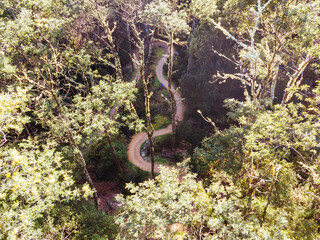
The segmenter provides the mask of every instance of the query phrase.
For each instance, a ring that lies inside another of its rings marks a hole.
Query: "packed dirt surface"
[[[140,149],[142,145],[148,138],[147,133],[145,132],[136,133],[132,138],[127,151],[129,161],[141,169],[145,171],[151,172],[151,163],[146,161],[141,155]],[[156,75],[158,79],[163,85],[164,87],[168,89],[168,82],[165,78],[163,74],[163,68],[168,58],[168,48],[167,43],[159,41],[153,42],[153,47],[163,47],[165,50],[165,52],[157,64],[156,69]],[[174,95],[176,103],[176,121],[182,121],[185,111],[185,107],[182,101],[181,95],[172,87],[173,92],[175,93]],[[158,130],[154,131],[154,137],[161,136],[167,134],[172,133],[172,126],[171,124],[165,128]],[[155,173],[159,173],[159,164],[155,164],[154,169]],[[135,80],[139,80],[139,78],[135,77]]]

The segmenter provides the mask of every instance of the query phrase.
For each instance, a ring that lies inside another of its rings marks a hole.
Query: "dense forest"
[[[30,0],[1,0],[0,5],[0,239],[205,239],[209,240],[218,239],[320,239],[320,0]]]

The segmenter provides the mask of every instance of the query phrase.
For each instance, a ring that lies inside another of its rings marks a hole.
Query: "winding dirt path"
[[[147,132],[141,132],[136,134],[132,138],[127,150],[128,158],[130,162],[141,169],[145,171],[151,172],[151,163],[146,161],[141,155],[140,151],[142,144],[148,139]],[[156,68],[156,75],[158,79],[163,85],[164,87],[168,89],[168,82],[165,78],[163,74],[163,68],[168,58],[168,47],[166,42],[156,41],[152,43],[154,47],[161,47],[165,49],[165,53],[158,62]],[[182,101],[181,95],[172,87],[173,92],[175,93],[174,95],[176,102],[176,121],[182,121],[185,111],[185,107]],[[171,124],[165,128],[158,130],[154,131],[154,137],[161,136],[167,134],[172,133],[172,126]],[[159,173],[159,164],[155,164],[154,168],[154,172]],[[136,76],[134,80],[138,80],[140,76]]]

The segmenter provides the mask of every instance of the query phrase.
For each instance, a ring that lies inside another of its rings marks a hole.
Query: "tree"
[[[232,177],[222,171],[215,171],[209,186],[204,187],[202,182],[196,180],[196,176],[185,169],[176,169],[162,168],[159,175],[153,180],[147,181],[136,186],[128,183],[127,188],[132,194],[126,197],[120,195],[118,198],[120,210],[116,217],[116,223],[119,227],[119,232],[118,239],[129,239],[133,237],[141,239],[179,239],[183,238],[194,239],[267,239],[274,238],[278,239],[285,238],[289,239],[286,230],[286,226],[281,225],[282,218],[278,215],[269,226],[261,226],[257,217],[253,212],[246,212],[246,205],[241,200],[241,189],[233,181]]]
[[[319,198],[310,192],[318,192],[316,185],[318,181],[314,180],[318,174],[318,170],[319,148],[319,124],[316,119],[318,108],[314,105],[316,100],[311,98],[307,101],[310,105],[304,105],[300,103],[270,106],[266,102],[262,105],[254,102],[240,103],[236,101],[229,101],[228,105],[233,109],[229,116],[236,120],[239,125],[231,127],[222,131],[218,131],[212,136],[204,140],[201,148],[197,149],[194,156],[194,168],[206,178],[211,179],[216,171],[224,171],[230,175],[237,187],[241,189],[241,194],[237,201],[244,205],[246,214],[252,213],[258,219],[261,226],[268,226],[275,224],[274,219],[282,219],[287,222],[287,236],[294,239],[313,239],[318,237],[317,223],[318,213],[314,212],[319,204]],[[318,86],[313,92],[318,92]],[[266,111],[266,106],[271,109]]]
[[[61,153],[56,150],[57,146],[57,142],[41,142],[37,139],[30,139],[24,140],[19,143],[12,143],[12,138],[16,135],[21,134],[24,129],[24,125],[29,123],[30,119],[26,114],[29,110],[30,96],[27,89],[18,88],[4,94],[0,94],[0,117],[2,121],[1,128],[3,139],[0,149],[0,179],[1,183],[0,206],[1,217],[0,218],[0,238],[19,239],[41,238],[45,236],[64,235],[64,233],[60,227],[46,232],[45,226],[39,226],[41,221],[46,222],[49,224],[53,221],[46,213],[54,209],[55,205],[60,201],[68,201],[75,199],[87,198],[92,192],[88,185],[84,184],[81,189],[77,188],[72,178],[72,172],[64,166],[68,165],[67,161],[63,158]]]
[[[66,143],[72,147],[75,158],[82,167],[87,180],[93,189],[94,185],[86,166],[86,160],[82,150],[85,147],[97,143],[103,136],[102,132],[107,135],[116,134],[121,126],[119,113],[115,112],[112,114],[113,109],[121,107],[130,114],[123,115],[122,120],[130,123],[129,127],[134,128],[136,125],[134,121],[137,117],[131,110],[131,101],[133,101],[135,88],[133,83],[123,83],[119,81],[115,82],[107,82],[101,80],[98,85],[91,87],[91,93],[85,97],[82,97],[81,94],[75,95],[72,102],[68,104],[61,101],[55,93],[49,96],[54,98],[44,98],[39,102],[40,108],[35,111],[37,117],[44,127],[49,128],[51,137],[56,138],[61,144]],[[57,110],[58,115],[48,111],[49,107]],[[46,95],[46,88],[41,92]],[[95,198],[98,199],[97,192]]]
[[[128,239],[132,237],[141,239],[152,238],[158,239],[173,238],[175,234],[171,229],[175,226],[184,226],[180,228],[181,234],[184,234],[184,227],[198,224],[202,224],[202,214],[206,212],[205,204],[206,200],[206,195],[201,183],[197,183],[195,179],[195,175],[176,169],[171,169],[161,168],[161,172],[155,179],[144,182],[136,186],[128,183],[127,188],[132,195],[125,197],[121,194],[117,199],[119,203],[120,210],[116,218],[116,222],[120,228],[119,239]]]
[[[152,73],[147,78],[146,68],[145,47],[145,38],[149,38],[149,34],[147,32],[147,36],[144,36],[144,32],[139,29],[138,24],[143,24],[141,17],[141,13],[145,4],[145,3],[141,1],[133,2],[120,1],[118,4],[119,9],[119,13],[121,17],[126,23],[127,29],[132,33],[133,37],[128,39],[128,42],[132,40],[134,44],[138,48],[137,52],[133,53],[131,51],[131,60],[138,70],[135,77],[138,83],[141,80],[143,87],[145,114],[147,125],[145,129],[147,133],[150,144],[151,168],[151,172],[153,177],[155,176],[154,171],[154,165],[155,161],[154,154],[154,138],[153,140],[154,129],[152,124],[152,120],[150,108],[150,99],[153,93],[149,93],[148,87]],[[150,34],[153,35],[153,32]]]
[[[154,1],[146,5],[144,12],[144,17],[147,24],[157,27],[164,31],[169,41],[169,53],[168,57],[169,61],[168,66],[168,90],[170,95],[171,105],[171,109],[172,135],[172,149],[175,149],[176,125],[176,109],[175,90],[172,86],[173,63],[174,49],[174,43],[178,43],[179,39],[174,39],[175,35],[181,34],[188,33],[189,29],[187,22],[187,13],[184,8],[184,4],[179,4],[175,1],[165,0],[157,0],[159,1]]]
[[[75,44],[76,39],[71,33],[64,35],[69,23],[74,21],[68,14],[75,13],[78,7],[81,11],[74,15],[75,19],[87,9],[86,5],[75,4],[67,11],[67,6],[62,2],[55,3],[67,12],[58,19],[52,1],[44,3],[45,10],[34,8],[27,3],[21,1],[22,9],[16,8],[16,18],[5,17],[5,21],[8,27],[0,28],[5,40],[3,47],[11,74],[6,74],[9,70],[3,69],[7,72],[2,72],[8,80],[18,82],[24,85],[28,85],[32,88],[34,109],[33,113],[34,121],[41,122],[43,127],[50,130],[42,133],[42,137],[46,136],[62,144],[66,144],[71,147],[74,158],[82,168],[85,177],[92,188],[95,188],[87,167],[83,149],[84,143],[93,142],[105,133],[108,135],[116,133],[121,124],[118,123],[119,115],[113,109],[123,108],[128,115],[124,114],[122,119],[129,124],[131,128],[136,126],[136,115],[131,112],[134,89],[130,83],[124,83],[122,75],[120,62],[112,36],[113,31],[98,12],[98,16],[106,36],[105,46],[111,51],[114,64],[108,62],[111,58],[100,49],[95,48],[89,40],[87,44]],[[101,60],[103,64],[109,64],[115,67],[116,78],[115,82],[108,74],[100,74],[99,70],[93,68],[93,59]],[[20,23],[23,19],[25,23],[24,28]],[[105,39],[104,34],[100,39]],[[94,194],[97,200],[97,193]]]
[[[56,151],[56,143],[52,142],[42,145],[35,140],[28,140],[20,143],[18,147],[12,148],[6,147],[2,147],[0,152],[1,156],[1,168],[0,172],[1,186],[0,209],[1,215],[0,219],[1,227],[1,238],[18,239],[36,239],[57,235],[64,236],[65,233],[58,227],[47,232],[46,225],[53,224],[53,219],[47,213],[53,210],[57,203],[61,201],[68,201],[92,195],[89,185],[85,184],[80,189],[76,187],[72,177],[71,171],[64,168],[63,165],[69,165],[62,157],[61,153]],[[71,223],[68,227],[72,228]]]
[[[0,117],[2,121],[1,132],[4,138],[0,147],[0,180],[1,184],[0,191],[0,238],[7,239],[36,239],[61,238],[68,239],[81,238],[85,235],[106,237],[112,234],[110,218],[97,211],[97,208],[86,201],[93,193],[88,184],[76,184],[74,180],[74,168],[72,163],[61,150],[61,146],[51,139],[45,140],[40,137],[31,137],[23,139],[26,126],[33,120],[30,116],[30,108],[32,100],[29,88],[18,88],[0,94]],[[98,216],[94,219],[90,214]]]
[[[97,199],[85,156],[86,148],[95,143],[105,134],[118,134],[119,128],[126,122],[131,128],[136,126],[136,114],[132,114],[132,104],[135,89],[132,83],[126,83],[119,79],[114,80],[105,70],[108,62],[113,60],[105,50],[105,45],[96,45],[86,37],[88,32],[78,28],[87,6],[75,1],[11,1],[0,4],[1,14],[0,32],[2,39],[0,47],[0,75],[4,86],[1,90],[0,99],[1,104],[0,109],[0,176],[1,186],[0,209],[0,238],[8,239],[53,239],[57,238],[70,239],[80,239],[89,237],[106,238],[111,220],[91,205],[93,193]],[[96,214],[100,219],[95,218],[89,215]],[[84,178],[88,183],[83,183]],[[105,224],[100,222],[106,220]]]
[[[319,22],[319,16],[315,15],[315,10],[319,8],[319,4],[311,1],[307,5],[303,2],[281,2],[280,4],[269,1],[263,2],[258,0],[256,4],[240,4],[240,2],[228,1],[223,4],[216,1],[213,8],[208,6],[209,1],[193,1],[192,4],[193,13],[204,22],[208,22],[225,34],[226,37],[236,42],[238,49],[237,51],[238,57],[234,58],[227,56],[223,53],[215,52],[220,56],[233,62],[239,70],[239,73],[233,74],[216,75],[219,78],[225,79],[229,78],[241,81],[244,88],[244,94],[248,100],[252,100],[261,99],[266,97],[275,98],[275,90],[278,78],[287,84],[286,88],[298,87],[303,79],[303,73],[311,62],[319,58],[318,52],[319,44],[316,39],[319,37],[319,30],[317,26]],[[282,97],[282,104],[287,103],[292,96],[285,90]],[[220,17],[218,21],[216,17]]]

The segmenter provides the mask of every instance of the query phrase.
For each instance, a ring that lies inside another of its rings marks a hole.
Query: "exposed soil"
[[[94,184],[98,193],[98,201],[99,209],[106,212],[111,213],[112,213],[118,208],[114,199],[117,194],[120,194],[120,191],[115,181],[102,181],[100,182],[95,182]]]

